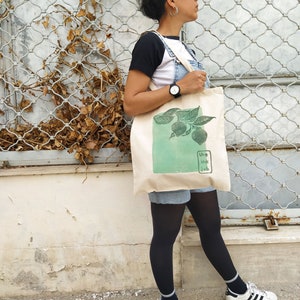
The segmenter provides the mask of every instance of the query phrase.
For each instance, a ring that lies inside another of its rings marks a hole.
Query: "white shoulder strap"
[[[177,58],[188,71],[190,72],[194,70],[193,68],[186,58],[182,56],[182,55],[178,49],[173,46],[172,46],[168,44],[169,49],[170,48]],[[154,32],[163,40],[163,37],[159,32],[155,31]]]
[[[173,47],[170,46],[172,45],[168,45],[173,52],[177,58],[188,71],[190,72],[194,70],[190,63],[189,63],[187,59],[184,58],[178,49],[177,49]]]
[[[168,44],[168,46],[172,51],[177,58],[182,64],[189,72],[194,71],[193,67],[191,65],[188,61],[188,60],[183,57],[178,49],[175,48]],[[154,90],[157,89],[157,88],[153,82],[151,80],[150,87],[149,85],[150,90]],[[155,31],[153,32],[158,35],[162,40],[163,38],[163,37],[159,32]]]

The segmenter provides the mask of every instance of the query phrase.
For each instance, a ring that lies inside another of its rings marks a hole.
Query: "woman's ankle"
[[[167,295],[163,294],[161,294],[161,300],[178,300],[175,290],[173,292]]]

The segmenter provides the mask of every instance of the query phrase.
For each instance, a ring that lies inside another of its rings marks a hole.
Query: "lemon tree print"
[[[207,139],[208,135],[203,126],[214,119],[216,117],[210,116],[204,116],[200,106],[194,108],[186,109],[173,108],[158,114],[153,117],[152,127],[153,133],[153,144],[152,148],[153,158],[153,173],[181,173],[190,172],[211,173],[211,162],[210,151],[206,149],[205,143]]]

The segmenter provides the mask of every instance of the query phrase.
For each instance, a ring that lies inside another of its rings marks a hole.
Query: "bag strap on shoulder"
[[[190,63],[189,63],[187,59],[185,59],[177,49],[168,44],[168,46],[177,58],[188,71],[190,72],[194,70]],[[152,32],[156,34],[162,41],[165,45],[165,42],[163,36],[158,32],[154,30]],[[153,82],[151,81],[149,88],[152,90],[158,89],[157,88]]]
[[[187,59],[185,59],[177,48],[173,47],[173,46],[168,44],[168,46],[172,51],[177,58],[188,71],[190,72],[194,70],[190,63],[189,63]],[[160,33],[156,31],[151,31],[154,33],[165,43],[163,39],[163,37]]]

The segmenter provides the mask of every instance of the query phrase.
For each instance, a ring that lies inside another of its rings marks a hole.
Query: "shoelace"
[[[261,290],[260,291],[254,283],[249,282],[247,283],[248,287],[248,288],[251,294],[253,293],[254,294],[258,294],[256,295],[267,297],[267,293],[265,291]]]

